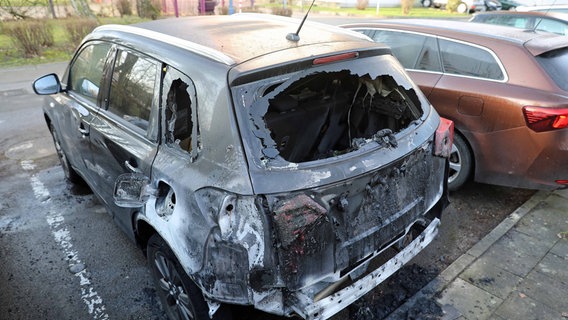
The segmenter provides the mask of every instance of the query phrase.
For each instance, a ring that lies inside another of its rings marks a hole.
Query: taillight
[[[562,179],[560,180],[556,180],[555,182],[561,185],[565,185],[568,186],[568,179]]]
[[[523,107],[523,112],[527,126],[531,129],[536,132],[541,132],[554,130],[568,128],[568,108],[550,108],[530,106]]]
[[[330,63],[339,61],[344,60],[357,58],[359,53],[355,52],[348,52],[350,53],[346,53],[329,56],[320,58],[317,58],[313,60],[313,65],[317,65]]]
[[[449,158],[452,148],[454,132],[454,122],[448,119],[442,118],[436,132],[434,142],[434,155],[437,156]]]

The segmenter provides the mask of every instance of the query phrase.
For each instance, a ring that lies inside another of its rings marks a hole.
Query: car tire
[[[179,319],[204,320],[210,319],[208,313],[209,309],[200,289],[186,274],[173,252],[162,238],[158,234],[154,234],[148,241],[147,250],[147,255],[148,263],[157,293],[163,308],[169,319],[175,320]],[[222,305],[220,309],[215,313],[213,319],[218,320],[232,319],[231,313],[227,305]]]
[[[464,138],[460,135],[455,133],[449,161],[448,187],[450,191],[455,191],[462,187],[464,183],[468,181],[473,169],[473,161],[472,154],[468,145]]]
[[[61,146],[60,140],[59,136],[52,123],[49,123],[49,129],[53,140],[57,155],[59,159],[66,179],[73,184],[77,184],[82,182],[82,178],[80,176],[72,167],[66,155]]]
[[[460,2],[457,7],[456,10],[457,12],[461,14],[468,13],[468,6],[464,2]]]
[[[423,7],[430,7],[432,5],[432,1],[430,0],[423,0],[422,3]]]

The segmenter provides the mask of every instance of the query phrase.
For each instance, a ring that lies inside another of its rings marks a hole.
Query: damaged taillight
[[[525,106],[523,109],[523,113],[527,126],[535,132],[542,132],[560,129],[568,128],[568,108],[550,108],[530,106]]]
[[[299,194],[292,197],[278,201],[273,210],[273,217],[279,244],[279,259],[282,265],[282,276],[286,283],[288,288],[295,290],[303,286],[304,282],[324,274],[333,272],[333,258],[333,246],[334,240],[326,209],[309,196],[304,194]]]
[[[449,158],[452,148],[454,132],[454,122],[448,119],[442,118],[441,117],[440,122],[435,134],[434,145],[434,155],[442,157]]]
[[[329,56],[320,58],[317,58],[313,60],[313,65],[318,65],[330,63],[349,59],[353,59],[358,57],[358,53],[356,52],[348,52],[350,53],[346,53]]]

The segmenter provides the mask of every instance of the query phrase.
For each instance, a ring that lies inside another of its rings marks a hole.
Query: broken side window
[[[298,163],[332,157],[352,151],[371,140],[389,147],[396,147],[396,140],[394,134],[405,128],[413,121],[419,119],[423,112],[415,104],[419,102],[413,89],[408,90],[397,84],[391,75],[383,75],[372,77],[368,74],[361,76],[352,74],[347,70],[336,72],[323,72],[300,78],[268,100],[269,104],[264,120],[266,126],[280,156],[290,162]]]
[[[190,79],[178,71],[168,67],[165,75],[163,92],[164,96],[163,101],[165,101],[165,131],[166,144],[176,146],[194,155],[194,141],[193,137],[197,137],[197,129],[195,125],[197,117],[194,111],[195,106],[192,103],[192,97],[195,97],[195,91],[192,83]]]

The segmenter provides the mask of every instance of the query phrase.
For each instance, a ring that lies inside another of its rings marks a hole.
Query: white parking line
[[[56,242],[61,248],[69,264],[69,268],[80,280],[81,298],[88,308],[89,314],[95,319],[109,320],[109,317],[105,311],[106,309],[101,298],[96,291],[87,276],[87,270],[81,262],[78,252],[73,249],[72,238],[65,224],[64,217],[55,210],[49,210],[46,216],[46,219]],[[33,175],[30,178],[33,191],[36,199],[44,203],[50,202],[50,193],[37,176]],[[34,162],[30,160],[23,160],[20,165],[24,170],[29,171],[33,170],[35,166]]]

